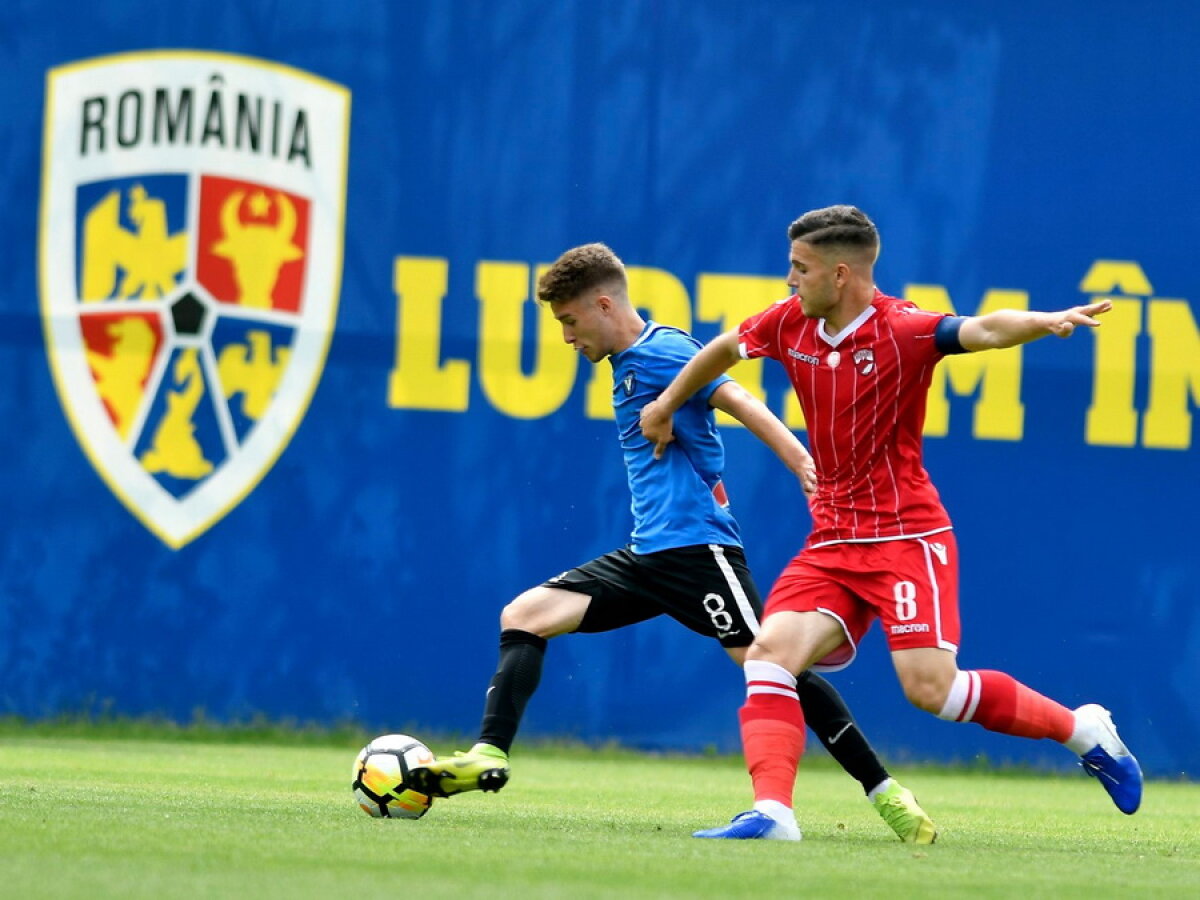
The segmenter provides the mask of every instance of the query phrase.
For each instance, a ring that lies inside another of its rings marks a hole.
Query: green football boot
[[[933,822],[920,806],[912,792],[893,780],[886,790],[877,794],[873,801],[874,807],[903,842],[915,844],[932,844],[937,836],[937,830]]]
[[[445,797],[472,790],[491,792],[499,791],[509,780],[509,767],[507,753],[494,746],[478,742],[468,751],[455,753],[452,757],[436,758],[426,765],[410,770],[409,777],[414,788],[418,791],[433,797]]]

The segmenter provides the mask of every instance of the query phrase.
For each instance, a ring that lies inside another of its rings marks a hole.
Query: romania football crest
[[[81,446],[101,476],[127,507],[168,546],[180,547],[207,529],[250,493],[292,439],[319,380],[335,323],[341,274],[350,94],[342,87],[298,70],[250,58],[210,53],[161,51],[105,57],[51,70],[47,84],[40,239],[40,292],[47,349],[62,406]]]

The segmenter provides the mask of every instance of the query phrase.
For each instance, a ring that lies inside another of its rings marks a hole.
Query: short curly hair
[[[567,250],[554,262],[538,280],[537,295],[539,300],[546,303],[565,302],[575,299],[587,291],[616,280],[624,288],[627,282],[624,264],[608,246],[602,243],[590,243]]]

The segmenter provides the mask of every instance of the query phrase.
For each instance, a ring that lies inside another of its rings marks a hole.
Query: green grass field
[[[6,730],[0,737],[0,897],[282,897],[627,898],[817,896],[1128,897],[1200,897],[1200,784],[1150,783],[1142,810],[1131,818],[1117,813],[1099,786],[1083,776],[996,774],[923,768],[896,771],[938,822],[942,838],[931,848],[900,845],[851,781],[821,758],[806,764],[797,783],[797,808],[805,836],[801,843],[700,841],[689,836],[692,829],[720,823],[748,805],[748,780],[737,758],[674,758],[568,748],[517,749],[512,783],[499,795],[470,794],[440,801],[418,822],[369,819],[354,805],[348,785],[355,746],[329,746],[41,736]]]

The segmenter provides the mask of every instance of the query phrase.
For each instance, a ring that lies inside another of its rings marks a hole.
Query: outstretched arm
[[[816,489],[816,469],[812,456],[791,430],[760,401],[735,382],[726,382],[714,391],[710,399],[710,405],[729,414],[746,426],[753,434],[774,451],[787,467],[799,480],[804,494],[811,499]]]
[[[674,439],[672,431],[672,418],[675,412],[697,391],[725,372],[740,359],[738,348],[738,335],[735,329],[722,334],[706,345],[685,365],[659,397],[641,410],[640,423],[643,435],[655,445],[654,455],[656,459],[661,458],[668,444]]]
[[[1071,336],[1076,326],[1096,327],[1101,323],[1094,317],[1111,310],[1111,301],[1073,307],[1059,312],[1047,312],[1004,310],[967,318],[960,327],[958,334],[959,343],[968,351],[1005,348],[1020,345],[1052,334],[1064,338]]]

